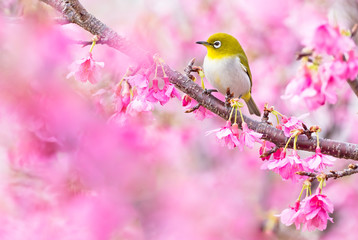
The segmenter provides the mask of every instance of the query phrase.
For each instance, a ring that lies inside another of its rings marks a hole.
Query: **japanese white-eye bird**
[[[243,49],[237,39],[230,35],[225,33],[216,33],[209,37],[207,41],[199,41],[195,43],[204,45],[207,49],[207,54],[205,57],[203,66],[205,75],[209,82],[221,93],[225,95],[230,95],[244,99],[248,107],[250,114],[254,114],[260,117],[260,112],[251,95],[252,83],[252,78],[247,57]]]

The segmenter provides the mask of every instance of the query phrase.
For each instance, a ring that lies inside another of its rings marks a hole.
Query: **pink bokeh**
[[[267,102],[285,115],[280,125],[289,137],[292,130],[302,129],[302,122],[309,126],[315,124],[322,128],[320,135],[345,141],[357,142],[357,133],[349,127],[357,124],[355,99],[345,80],[354,78],[358,72],[356,46],[328,22],[326,15],[332,9],[328,2],[295,0],[251,1],[163,1],[143,0],[101,4],[97,1],[81,1],[88,10],[108,25],[152,54],[159,53],[161,58],[154,58],[152,68],[140,69],[133,74],[137,61],[105,45],[96,44],[89,56],[89,49],[73,42],[79,40],[89,41],[93,37],[77,26],[55,24],[53,19],[58,14],[50,8],[44,9],[42,3],[35,4],[6,1],[0,4],[0,179],[0,240],[35,239],[134,239],[289,239],[348,239],[357,232],[355,203],[358,198],[354,175],[340,180],[329,180],[323,189],[324,195],[316,194],[307,199],[315,203],[301,206],[317,220],[307,226],[308,230],[327,230],[304,233],[280,223],[279,213],[297,200],[304,178],[294,173],[302,170],[327,171],[326,167],[341,168],[346,167],[346,159],[333,161],[319,152],[313,155],[294,150],[286,155],[282,148],[262,161],[258,156],[274,146],[268,142],[262,142],[261,135],[252,131],[244,124],[244,131],[239,130],[237,125],[232,126],[202,107],[191,113],[183,113],[196,105],[195,101],[177,90],[168,80],[161,66],[161,60],[181,72],[190,59],[196,57],[196,65],[201,65],[205,52],[194,42],[207,39],[214,32],[227,32],[237,37],[247,53],[253,77],[252,95],[260,108]],[[334,54],[335,60],[323,56],[319,71],[314,75],[311,68],[296,61],[296,55],[303,47],[315,45],[318,53]],[[312,113],[302,121],[294,117],[308,111]],[[313,208],[314,204],[326,202],[326,209]],[[327,221],[333,209],[334,225]],[[320,41],[323,36],[333,37],[325,42]],[[294,97],[299,100],[294,104],[288,100]],[[217,128],[209,137],[204,133]],[[93,67],[103,62],[104,66],[99,69]],[[289,208],[290,216],[298,212]],[[273,171],[262,170],[260,165]],[[217,138],[227,146],[222,147]],[[318,209],[319,215],[312,215]]]

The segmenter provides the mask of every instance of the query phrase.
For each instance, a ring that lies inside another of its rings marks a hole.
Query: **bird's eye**
[[[219,41],[215,41],[213,44],[214,49],[215,48],[217,48],[221,47],[221,42]]]

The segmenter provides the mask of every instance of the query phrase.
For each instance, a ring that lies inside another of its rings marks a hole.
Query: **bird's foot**
[[[230,100],[229,98],[225,97],[225,107],[230,108],[231,107]]]
[[[226,92],[225,99],[225,106],[228,108],[232,107],[231,106],[230,100],[233,98],[233,93],[231,93],[229,87]]]

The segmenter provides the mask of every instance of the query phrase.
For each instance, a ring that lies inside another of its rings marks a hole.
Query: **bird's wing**
[[[240,62],[240,64],[243,70],[248,74],[248,71],[246,67]]]
[[[250,91],[251,93],[252,83],[252,78],[251,73],[248,62],[247,58],[245,54],[239,54],[240,63],[242,68],[247,74],[250,80]]]

